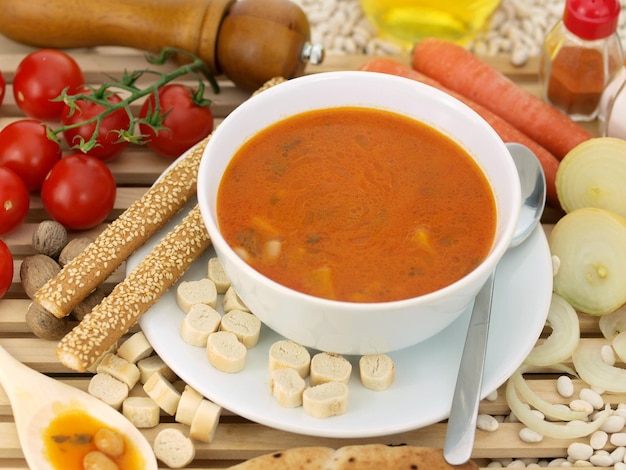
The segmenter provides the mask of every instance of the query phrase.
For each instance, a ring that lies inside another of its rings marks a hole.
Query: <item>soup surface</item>
[[[83,460],[86,454],[98,450],[94,441],[95,434],[101,429],[108,429],[107,425],[94,418],[86,412],[79,409],[71,409],[59,413],[44,432],[45,451],[48,459],[53,468],[61,470],[84,470]],[[120,470],[139,470],[145,467],[145,460],[136,446],[126,437],[122,435],[124,442],[124,450],[122,454],[115,457],[109,456],[117,465]]]
[[[340,107],[307,112],[284,120],[264,130],[245,143],[231,161],[220,183],[217,202],[218,223],[224,238],[243,259],[262,274],[290,288],[319,297],[350,302],[376,302],[400,300],[435,291],[461,278],[477,266],[490,252],[495,234],[496,212],[494,197],[486,177],[466,151],[449,138],[431,127],[394,113],[366,108]]]

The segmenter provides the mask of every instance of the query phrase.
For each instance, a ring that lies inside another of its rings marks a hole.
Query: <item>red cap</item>
[[[619,15],[621,7],[618,0],[566,0],[565,10],[563,18],[564,24],[569,31],[582,38],[588,40],[601,39],[609,36],[615,32],[617,28]]]

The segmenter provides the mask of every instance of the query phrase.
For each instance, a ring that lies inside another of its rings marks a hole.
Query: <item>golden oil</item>
[[[426,37],[437,37],[461,44],[465,44],[486,26],[491,15],[499,5],[500,0],[360,0],[363,10],[369,20],[377,29],[381,37],[397,40],[409,46]]]

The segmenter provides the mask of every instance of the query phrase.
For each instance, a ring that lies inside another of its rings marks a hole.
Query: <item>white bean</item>
[[[614,464],[619,462],[623,462],[625,457],[626,457],[626,447],[623,447],[619,446],[621,447],[616,447],[610,454]]]
[[[626,433],[622,432],[617,432],[610,435],[609,441],[612,445],[617,446],[626,446]]]
[[[563,467],[571,467],[572,465],[573,464],[566,459],[564,458],[558,458],[549,462],[547,466],[548,468]]]
[[[587,460],[594,454],[594,449],[590,445],[578,442],[573,442],[568,446],[567,453],[569,459],[576,461],[583,460]]]
[[[611,345],[609,344],[605,344],[600,351],[600,356],[605,363],[611,366],[614,366],[617,361],[615,357],[615,351]]]
[[[522,46],[513,47],[511,58],[511,63],[515,66],[521,66],[525,64],[529,59],[529,55],[527,49]]]
[[[590,457],[590,462],[594,465],[600,467],[609,467],[613,465],[613,461],[609,455],[599,454],[595,454]]]
[[[591,414],[594,410],[594,409],[593,405],[585,400],[579,399],[575,399],[570,402],[569,406],[572,410],[586,413],[587,415]]]
[[[626,470],[626,463],[622,462],[616,462],[614,465],[614,470]]]
[[[537,443],[543,441],[543,435],[529,428],[525,427],[519,431],[519,435],[520,439],[524,442],[531,443]]]
[[[592,448],[598,450],[596,449],[601,449],[605,446],[608,441],[608,435],[605,431],[598,430],[593,433],[590,437],[589,443]]]
[[[538,459],[534,458],[522,458],[518,460],[520,460],[523,461],[526,465],[528,467],[532,465],[534,465],[538,463]]]
[[[523,461],[519,460],[514,460],[509,465],[508,464],[506,468],[526,468],[526,464]]]
[[[478,429],[489,432],[494,432],[499,428],[499,424],[497,420],[493,416],[485,414],[479,414],[477,417],[477,423],[476,425]]]
[[[624,428],[626,421],[623,416],[615,415],[610,415],[607,419],[602,425],[600,429],[608,433],[617,433],[621,432]]]
[[[557,391],[561,396],[565,398],[569,398],[573,396],[574,392],[574,385],[570,377],[562,375],[558,377],[556,384]]]
[[[598,410],[604,408],[604,401],[599,393],[589,388],[582,388],[579,394],[579,398],[586,401],[592,405],[594,409]]]

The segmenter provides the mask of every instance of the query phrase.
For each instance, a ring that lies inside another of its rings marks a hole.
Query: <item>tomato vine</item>
[[[154,65],[163,65],[175,56],[182,56],[190,61],[170,72],[148,69],[125,71],[120,79],[112,78],[111,82],[104,83],[97,87],[86,87],[86,91],[72,94],[71,90],[66,89],[53,101],[62,101],[69,109],[69,115],[80,111],[80,103],[89,102],[101,106],[104,110],[99,114],[87,119],[55,128],[48,128],[48,137],[53,140],[59,142],[58,136],[67,130],[76,128],[89,124],[95,124],[93,133],[89,139],[78,137],[78,143],[72,147],[86,153],[97,145],[97,139],[103,120],[111,114],[122,110],[129,116],[128,128],[116,130],[119,142],[146,144],[145,135],[133,133],[138,124],[146,125],[157,132],[168,128],[162,124],[168,113],[163,113],[158,98],[153,110],[144,117],[135,117],[130,108],[130,104],[149,95],[158,96],[158,90],[166,84],[185,75],[190,75],[197,80],[197,89],[192,96],[193,102],[199,106],[206,107],[211,104],[211,100],[204,98],[205,86],[204,79],[208,80],[215,94],[220,92],[219,86],[214,76],[201,59],[183,50],[167,46],[157,55],[146,55],[148,62]],[[143,89],[137,85],[138,80],[148,74],[154,75],[158,78]],[[117,102],[108,98],[117,93],[127,97]]]

